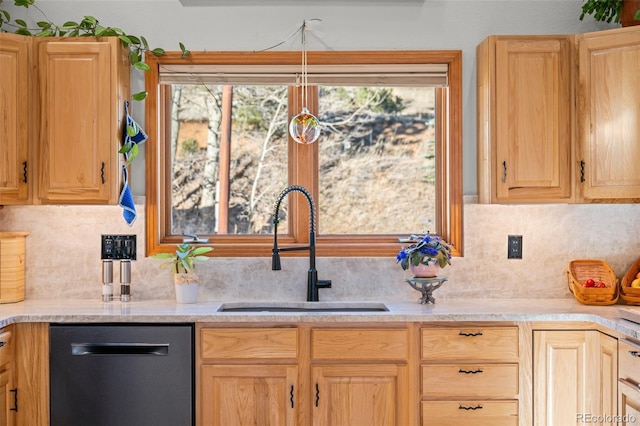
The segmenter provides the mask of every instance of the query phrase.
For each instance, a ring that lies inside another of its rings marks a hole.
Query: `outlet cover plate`
[[[522,247],[523,237],[520,235],[508,235],[508,259],[522,259]]]
[[[137,236],[135,235],[101,235],[101,259],[124,260],[126,259],[131,260],[136,260],[137,252],[136,254]]]

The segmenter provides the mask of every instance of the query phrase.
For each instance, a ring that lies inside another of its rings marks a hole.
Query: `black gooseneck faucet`
[[[319,301],[318,289],[323,288],[331,288],[331,280],[318,280],[318,276],[315,264],[315,246],[316,242],[315,223],[315,206],[311,194],[304,187],[297,185],[291,185],[283,190],[278,197],[275,206],[274,217],[273,221],[274,225],[274,242],[272,250],[272,270],[281,270],[280,251],[309,250],[309,266],[307,284],[307,301],[315,302]],[[281,203],[286,195],[294,191],[301,192],[307,200],[309,205],[310,213],[309,246],[298,246],[279,248],[277,241],[277,228],[279,221],[279,211]]]

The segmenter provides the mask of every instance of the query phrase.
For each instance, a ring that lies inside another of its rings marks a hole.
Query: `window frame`
[[[437,233],[453,245],[453,256],[463,256],[462,179],[462,52],[458,50],[437,51],[307,51],[307,64],[448,64],[448,88],[436,89],[436,105],[440,106],[436,121],[437,144],[436,151],[436,217]],[[162,252],[174,252],[176,243],[182,242],[182,236],[168,235],[170,217],[170,185],[161,185],[161,180],[169,176],[169,144],[162,146],[170,125],[169,120],[161,115],[160,103],[169,103],[169,86],[160,85],[160,70],[163,65],[196,65],[213,63],[223,65],[267,65],[274,64],[299,65],[301,53],[288,51],[242,52],[192,52],[188,58],[182,58],[181,52],[167,52],[160,57],[147,52],[146,61],[151,68],[145,79],[146,92],[145,126],[148,137],[146,144],[146,256]],[[319,234],[316,243],[316,255],[322,257],[393,257],[399,250],[398,238],[407,235],[325,235]],[[291,141],[288,145],[288,160],[289,182],[308,188],[314,199],[318,201],[318,144],[301,145]],[[215,248],[209,255],[216,257],[266,257],[271,255],[273,235],[212,235],[209,245]],[[278,229],[279,246],[307,245],[309,236],[309,217],[306,202],[300,193],[295,192],[289,195],[289,230]],[[289,114],[302,108],[299,88],[290,87],[288,103]],[[317,86],[309,86],[307,108],[312,112],[317,110],[316,98]],[[305,251],[286,252],[286,256],[308,256]],[[322,218],[318,218],[320,231]]]

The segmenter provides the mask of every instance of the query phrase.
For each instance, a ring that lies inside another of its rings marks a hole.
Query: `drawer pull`
[[[476,374],[483,373],[483,370],[479,368],[475,370],[469,370],[459,369],[459,373],[468,374]]]
[[[629,350],[629,354],[634,357],[639,358],[640,358],[640,354],[639,351],[633,350]]]
[[[319,390],[319,386],[316,382],[315,387],[316,392],[315,397],[316,395],[315,402],[315,406],[318,407],[319,405],[319,394],[320,394]]]
[[[465,410],[469,411],[470,410],[474,410],[472,411],[483,409],[483,406],[479,405],[473,406],[467,406],[459,405],[459,409],[461,410]]]
[[[290,398],[291,408],[294,408],[294,387],[295,386],[291,385],[290,390]]]
[[[482,336],[484,334],[481,332],[470,332],[472,333],[466,332],[461,332],[463,331],[459,332],[459,336],[470,337]]]
[[[17,388],[13,388],[15,389],[10,389],[10,392],[13,393],[13,407],[10,408],[10,411],[18,412],[18,402],[17,395],[18,391]]]

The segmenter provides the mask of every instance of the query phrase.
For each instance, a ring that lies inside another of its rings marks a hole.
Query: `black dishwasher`
[[[50,332],[50,426],[164,426],[190,426],[194,424],[194,331],[193,324],[51,324]]]

